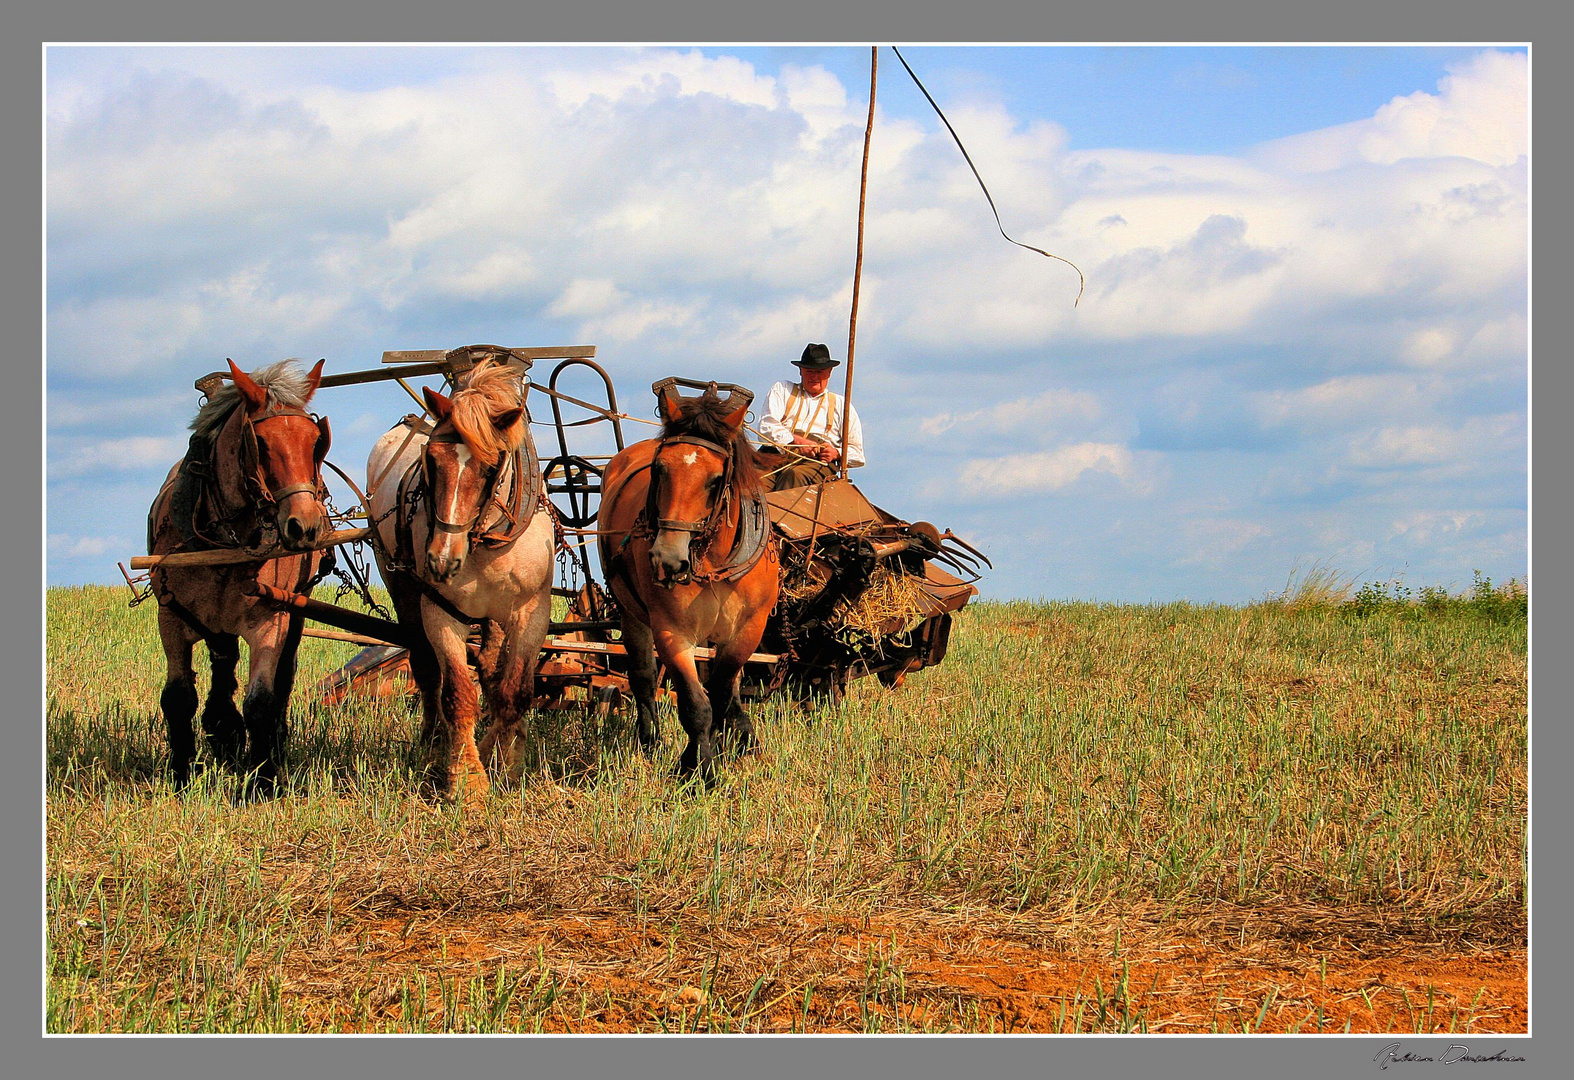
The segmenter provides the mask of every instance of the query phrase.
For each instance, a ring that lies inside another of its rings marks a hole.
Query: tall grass
[[[922,917],[1028,919],[1068,942],[1132,916],[1180,924],[1248,906],[1290,929],[1366,917],[1393,928],[1512,942],[1524,934],[1526,802],[1526,619],[1478,604],[1261,604],[1245,607],[983,602],[959,614],[948,660],[893,692],[864,679],[838,709],[803,712],[778,699],[755,707],[764,753],[728,763],[714,789],[679,788],[669,774],[683,739],[673,716],[664,712],[664,751],[653,764],[634,752],[626,721],[574,711],[538,715],[530,769],[521,785],[498,789],[479,813],[418,799],[409,745],[419,718],[399,699],[320,708],[304,692],[355,647],[308,640],[291,717],[290,793],[263,806],[232,806],[232,779],[210,770],[183,796],[168,787],[157,698],[163,670],[150,605],[126,610],[123,592],[87,587],[48,592],[48,1023],[51,1030],[523,1030],[572,1027],[574,1010],[634,1009],[614,978],[563,960],[564,940],[537,938],[484,963],[430,957],[415,968],[390,960],[434,922],[463,917],[478,927],[605,916],[669,944],[669,966],[704,940],[747,942],[760,926]],[[707,1030],[742,1030],[791,1004],[770,965],[715,946],[685,976],[695,998],[657,1016],[630,1011],[627,1026],[644,1030],[703,1022]],[[869,1029],[910,1015],[904,970],[888,951],[868,958],[862,1010],[847,1022]],[[1077,1023],[1110,1031],[1123,1021],[1111,987],[1102,984]],[[935,1023],[954,1030],[990,1023],[957,1005]],[[797,987],[809,1027],[814,988]]]

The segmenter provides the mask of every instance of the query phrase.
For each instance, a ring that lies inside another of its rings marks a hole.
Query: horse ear
[[[512,408],[493,416],[493,422],[499,432],[509,433],[515,426],[519,424],[524,414],[523,408]]]
[[[231,359],[227,359],[227,363],[230,369],[232,380],[246,402],[249,410],[254,411],[260,409],[266,404],[267,396],[267,391],[238,368]]]
[[[724,418],[723,423],[731,432],[736,433],[743,427],[749,407],[749,402],[745,401],[742,406],[738,408]]]
[[[309,401],[319,386],[325,361],[325,357],[318,361],[308,374],[308,387],[303,399],[303,404]]]
[[[429,412],[439,422],[446,420],[452,412],[452,401],[446,396],[427,387],[423,386],[422,391]]]
[[[663,420],[670,424],[678,422],[681,417],[681,410],[677,394],[664,393],[659,396],[660,411]]]
[[[318,421],[319,435],[314,450],[314,460],[319,463],[325,459],[331,445],[331,431],[328,418],[324,416]]]

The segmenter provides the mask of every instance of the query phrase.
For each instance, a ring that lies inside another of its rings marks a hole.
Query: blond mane
[[[495,465],[503,454],[511,453],[522,445],[527,433],[526,418],[522,417],[511,426],[500,430],[493,417],[521,406],[521,377],[518,371],[492,361],[483,361],[470,372],[463,385],[452,397],[451,422],[473,455],[485,465]]]

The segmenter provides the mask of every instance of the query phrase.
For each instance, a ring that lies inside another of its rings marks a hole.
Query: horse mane
[[[304,410],[315,389],[309,382],[309,374],[301,369],[296,358],[288,358],[247,373],[252,380],[267,391],[270,404],[287,408],[298,408]],[[216,434],[243,399],[235,383],[226,381],[211,393],[189,425],[192,431],[204,437]]]
[[[724,422],[732,410],[727,407],[727,399],[710,394],[695,398],[679,398],[679,416],[663,423],[662,436],[693,435],[730,448],[733,456],[731,487],[734,495],[743,498],[759,494],[763,487],[763,468],[755,450],[746,437],[741,427],[733,432]]]
[[[500,430],[493,419],[496,415],[522,406],[520,373],[506,365],[485,360],[471,370],[462,387],[453,394],[450,421],[473,455],[487,466],[495,465],[504,453],[511,453],[521,446],[528,433],[524,417],[509,428]]]

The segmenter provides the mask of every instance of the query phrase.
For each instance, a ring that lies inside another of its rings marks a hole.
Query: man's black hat
[[[818,343],[810,343],[804,349],[801,359],[792,363],[801,368],[811,370],[826,370],[838,365],[840,361],[832,358],[826,345]]]

